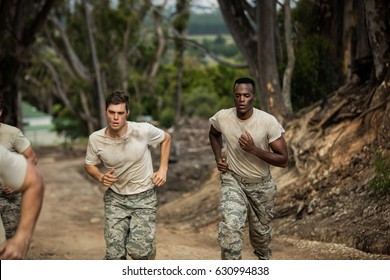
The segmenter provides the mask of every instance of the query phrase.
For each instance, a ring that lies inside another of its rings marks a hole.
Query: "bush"
[[[174,124],[175,112],[173,109],[168,107],[163,110],[159,118],[160,125],[166,128],[168,128],[172,126]]]
[[[211,92],[208,88],[201,86],[192,89],[192,91],[185,95],[184,98],[185,111],[186,115],[191,116],[195,115],[201,117],[209,117],[215,113],[216,109],[216,104],[218,100],[218,96],[215,92]]]
[[[377,150],[376,155],[374,161],[374,166],[377,173],[377,176],[370,180],[368,184],[369,186],[377,191],[381,194],[383,194],[390,193],[390,159],[388,158],[383,157],[381,152]]]

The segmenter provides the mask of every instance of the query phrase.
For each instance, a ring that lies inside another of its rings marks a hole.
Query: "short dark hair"
[[[129,97],[127,93],[123,91],[117,90],[119,91],[115,91],[108,95],[106,99],[106,111],[110,104],[117,105],[123,103],[125,103],[127,113],[129,110]]]
[[[251,84],[253,89],[253,93],[254,93],[256,89],[254,80],[250,78],[246,77],[241,77],[243,78],[238,78],[234,83],[233,88],[233,92],[235,92],[235,88],[237,84]]]
[[[5,101],[3,97],[1,95],[0,98],[0,110],[4,109],[5,107]]]

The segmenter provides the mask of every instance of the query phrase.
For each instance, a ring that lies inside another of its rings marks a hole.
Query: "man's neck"
[[[108,126],[105,132],[109,137],[114,138],[122,138],[125,134],[126,133],[128,128],[127,123],[122,129],[118,130],[113,130],[109,127]]]

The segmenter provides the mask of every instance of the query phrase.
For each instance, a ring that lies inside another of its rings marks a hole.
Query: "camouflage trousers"
[[[239,179],[230,172],[221,172],[221,196],[220,207],[223,219],[219,225],[218,234],[218,241],[221,248],[221,259],[237,260],[242,259],[241,253],[243,246],[243,230],[246,222],[248,221],[250,242],[254,250],[254,254],[260,259],[270,259],[272,251],[269,247],[272,233],[271,222],[274,216],[274,204],[276,193],[276,186],[270,175],[261,182],[252,183],[243,183],[244,180]]]
[[[5,231],[6,239],[9,239],[13,237],[17,229],[20,217],[21,204],[22,198],[22,194],[19,192],[13,192],[10,194],[6,194],[0,190],[0,212]]]
[[[157,199],[155,188],[138,194],[132,195],[121,195],[116,193],[109,188],[105,193],[104,197],[105,211],[105,222],[104,233],[106,244],[106,250],[105,259],[127,259],[127,254],[133,259],[154,259],[155,255],[155,245],[154,245],[156,229],[156,221]]]

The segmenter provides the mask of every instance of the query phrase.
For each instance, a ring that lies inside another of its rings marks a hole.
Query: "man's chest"
[[[116,167],[114,166],[130,165],[141,160],[148,151],[148,146],[146,142],[139,139],[124,139],[121,141],[111,141],[100,143],[98,150],[98,155],[102,162],[109,166]]]

